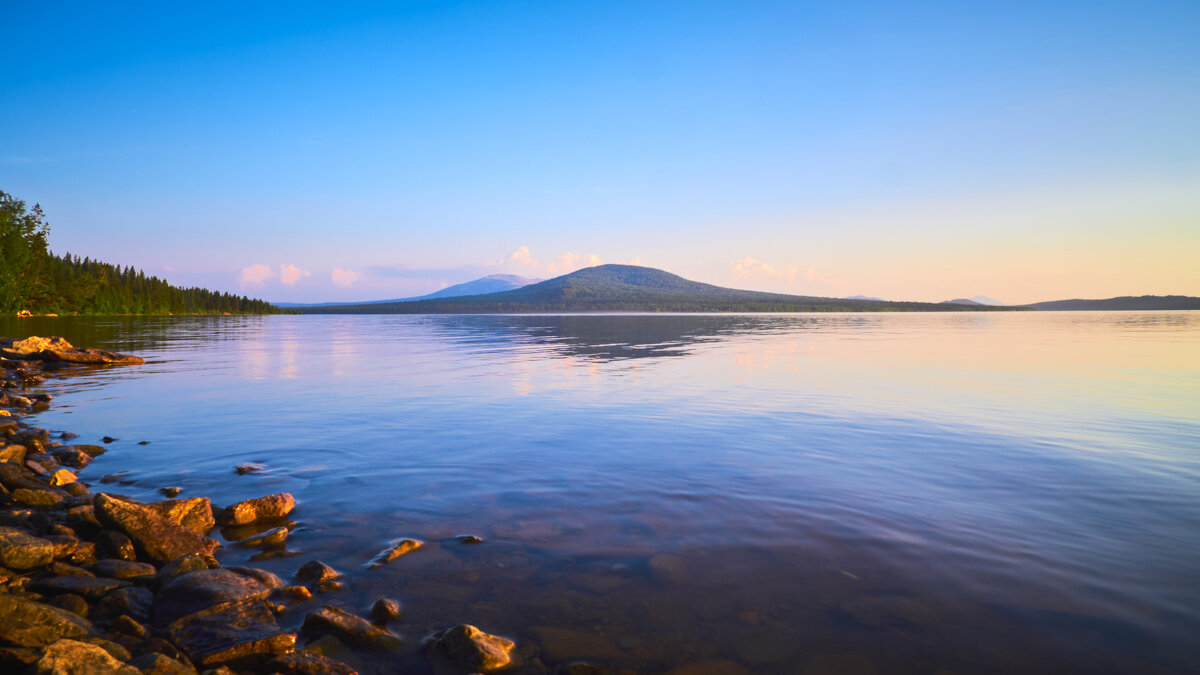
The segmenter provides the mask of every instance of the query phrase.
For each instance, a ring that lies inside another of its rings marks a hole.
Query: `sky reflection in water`
[[[123,438],[84,477],[126,469],[137,482],[121,490],[149,498],[159,486],[177,485],[221,503],[278,490],[292,491],[302,503],[291,547],[305,557],[261,562],[284,574],[314,556],[356,571],[391,538],[414,535],[435,544],[376,573],[357,572],[347,602],[386,592],[407,602],[410,638],[447,621],[474,621],[539,646],[547,664],[569,653],[653,673],[681,663],[729,659],[755,672],[894,672],[1076,668],[1179,672],[1200,655],[1188,641],[1200,626],[1200,504],[1200,318],[1194,313],[983,313],[979,314],[656,316],[430,316],[4,320],[6,334],[49,334],[147,356],[148,366],[99,372],[47,385],[59,398],[39,422],[53,428]],[[248,460],[269,466],[262,475],[233,477],[231,466]],[[450,538],[465,531],[486,537],[483,547],[455,547]],[[231,548],[230,561],[254,553]]]

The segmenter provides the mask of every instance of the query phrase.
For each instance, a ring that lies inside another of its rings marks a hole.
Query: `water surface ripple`
[[[650,673],[692,663],[729,661],[755,673],[1057,672],[1188,672],[1200,656],[1200,313],[1111,313],[513,316],[325,316],[3,319],[0,334],[61,334],[76,343],[143,355],[147,366],[95,371],[46,384],[56,404],[37,419],[44,427],[121,438],[83,476],[129,471],[124,493],[150,500],[159,487],[176,485],[221,504],[284,489],[297,495],[300,526],[287,546],[299,556],[256,562],[286,576],[310,557],[350,570],[350,591],[332,599],[359,612],[380,594],[401,598],[408,610],[401,630],[414,646],[403,658],[357,663],[367,672],[425,672],[417,650],[422,634],[463,620],[514,637],[551,668],[576,658]],[[431,546],[378,570],[363,567],[391,538],[425,539]],[[249,461],[265,464],[262,474],[235,476],[232,465]],[[464,547],[453,536],[478,533],[486,543]],[[257,552],[229,547],[227,565]]]

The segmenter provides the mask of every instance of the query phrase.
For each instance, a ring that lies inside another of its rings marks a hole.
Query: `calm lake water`
[[[417,652],[422,635],[460,621],[512,637],[551,669],[576,658],[648,674],[704,662],[690,673],[1189,672],[1200,664],[1200,313],[1172,313],[1060,313],[569,316],[321,316],[0,320],[0,335],[62,335],[73,342],[143,355],[150,362],[46,382],[56,402],[36,423],[81,434],[80,442],[119,437],[81,478],[126,471],[129,484],[103,487],[148,500],[164,485],[222,504],[282,490],[296,495],[298,527],[286,547],[297,555],[256,562],[286,577],[311,558],[347,571],[349,590],[317,597],[362,612],[380,594],[402,600],[407,617],[394,626],[413,646],[399,656],[354,662],[368,672],[426,672]],[[365,566],[390,540],[420,538],[429,546],[379,569]],[[230,546],[219,555],[229,565],[260,551]],[[260,474],[237,476],[232,467],[246,461],[266,465]],[[484,544],[461,545],[458,534],[479,534]]]

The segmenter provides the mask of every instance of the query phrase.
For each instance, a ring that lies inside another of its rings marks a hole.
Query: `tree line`
[[[10,314],[22,311],[43,314],[270,314],[284,311],[264,301],[195,287],[181,288],[129,266],[123,267],[67,253],[59,256],[48,250],[49,225],[39,204],[28,209],[23,201],[0,190],[0,313]]]

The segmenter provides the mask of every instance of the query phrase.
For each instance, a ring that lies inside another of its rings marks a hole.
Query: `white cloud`
[[[763,261],[748,256],[732,263],[732,271],[740,277],[765,276],[770,278],[783,280],[790,284],[794,284],[799,271],[796,266],[787,266],[778,269]]]
[[[347,288],[362,278],[362,275],[351,270],[346,270],[339,268],[334,268],[331,276],[333,284]]]
[[[310,272],[299,268],[292,264],[280,265],[280,277],[283,284],[290,285],[295,284],[300,278],[310,276]]]
[[[520,266],[537,268],[541,266],[540,262],[532,258],[530,250],[527,246],[521,246],[509,255],[506,262],[513,263]]]
[[[627,264],[635,266],[642,266],[642,261],[640,257],[635,257],[630,260]]]
[[[241,282],[249,284],[259,284],[274,276],[271,267],[261,264],[255,264],[242,270],[241,275]]]
[[[527,246],[521,246],[506,257],[496,263],[500,266],[508,265],[553,274],[564,274],[586,266],[602,265],[603,261],[598,255],[592,254],[585,256],[572,252],[568,252],[560,255],[545,265],[533,257],[530,250]]]

